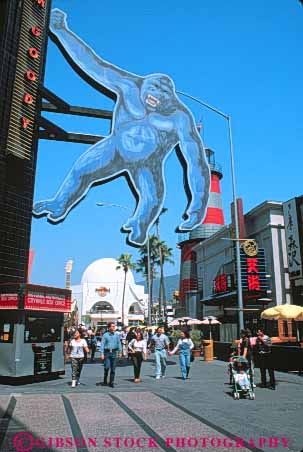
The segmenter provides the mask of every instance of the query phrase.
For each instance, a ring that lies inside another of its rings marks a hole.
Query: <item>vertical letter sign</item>
[[[41,70],[43,64],[41,56],[41,50],[47,35],[46,24],[47,17],[46,10],[49,1],[43,0],[23,0],[22,5],[22,13],[20,35],[20,40],[17,59],[15,78],[12,97],[12,104],[8,128],[7,149],[7,153],[22,159],[31,160],[31,150],[35,127],[36,105]]]

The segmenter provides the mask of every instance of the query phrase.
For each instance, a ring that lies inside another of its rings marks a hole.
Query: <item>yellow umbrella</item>
[[[281,305],[266,309],[266,310],[261,313],[261,317],[262,319],[271,320],[303,320],[303,307],[295,305],[287,304],[283,304],[285,305]]]
[[[302,313],[298,315],[300,316],[297,316],[295,320],[298,321],[303,321],[303,310],[302,308]]]
[[[267,309],[261,313],[261,318],[267,320],[288,320],[303,321],[303,307],[295,305],[288,304],[284,304]],[[297,337],[298,341],[300,340],[299,336],[298,325],[297,327]]]

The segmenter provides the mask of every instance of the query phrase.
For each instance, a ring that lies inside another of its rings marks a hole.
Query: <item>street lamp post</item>
[[[147,267],[148,287],[148,322],[150,326],[152,322],[152,308],[151,289],[151,275],[150,268],[151,270],[150,263],[150,238],[148,235],[147,246]]]
[[[237,278],[237,286],[238,308],[239,328],[240,330],[244,328],[243,303],[243,295],[242,288],[241,271],[240,248],[240,243],[239,224],[237,204],[236,183],[235,171],[234,154],[233,142],[232,135],[231,116],[223,112],[199,99],[188,94],[183,92],[177,91],[177,93],[190,99],[202,105],[208,109],[216,113],[227,120],[228,126],[229,145],[231,165],[232,184],[233,200],[234,208],[235,228],[236,256]]]
[[[152,299],[151,301],[151,282],[150,261],[150,246],[149,239],[150,237],[148,235],[147,246],[147,269],[148,289],[148,321],[150,325],[152,321],[151,308]],[[109,203],[99,202],[95,205],[102,207],[118,207],[131,212],[131,208],[127,206],[124,206],[119,204]]]

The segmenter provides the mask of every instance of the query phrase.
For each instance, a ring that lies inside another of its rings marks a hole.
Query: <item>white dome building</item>
[[[97,259],[87,267],[82,276],[80,285],[71,287],[72,293],[72,300],[77,302],[79,313],[79,322],[96,327],[104,327],[109,321],[122,322],[122,310],[123,290],[125,277],[125,273],[122,268],[118,268],[119,264],[117,260],[111,258]],[[125,325],[138,325],[144,321],[144,315],[147,308],[147,296],[144,292],[144,286],[136,285],[131,269],[126,274],[126,279],[124,303],[124,321]]]

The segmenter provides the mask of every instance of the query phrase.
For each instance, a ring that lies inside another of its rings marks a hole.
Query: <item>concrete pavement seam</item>
[[[67,417],[72,433],[74,440],[78,438],[84,438],[84,437],[79,424],[72,406],[70,400],[66,397],[63,395],[61,396],[63,403],[64,407]],[[87,447],[85,445],[81,447],[76,446],[78,452],[89,452]]]
[[[3,422],[3,420],[8,421],[3,425],[3,427],[1,423],[0,434],[0,451],[2,448],[3,442],[5,438],[8,428],[10,422],[13,416],[13,413],[17,403],[16,398],[12,396],[10,399],[9,403],[4,414],[1,419]]]
[[[159,435],[147,424],[132,410],[123,402],[117,397],[112,394],[108,394],[119,406],[121,408],[144,430],[149,436],[149,437],[153,438],[160,447],[167,452],[177,452],[177,450],[172,447],[168,446],[166,446],[165,440]]]
[[[205,424],[209,427],[217,431],[227,437],[236,440],[237,436],[219,426],[216,425],[206,419],[205,419],[173,401],[168,398],[157,393],[152,393],[157,396],[161,399],[165,401],[175,407],[181,410],[192,417]],[[244,440],[244,444],[247,449],[253,452],[265,452],[261,449],[257,448],[251,448],[248,443]]]

